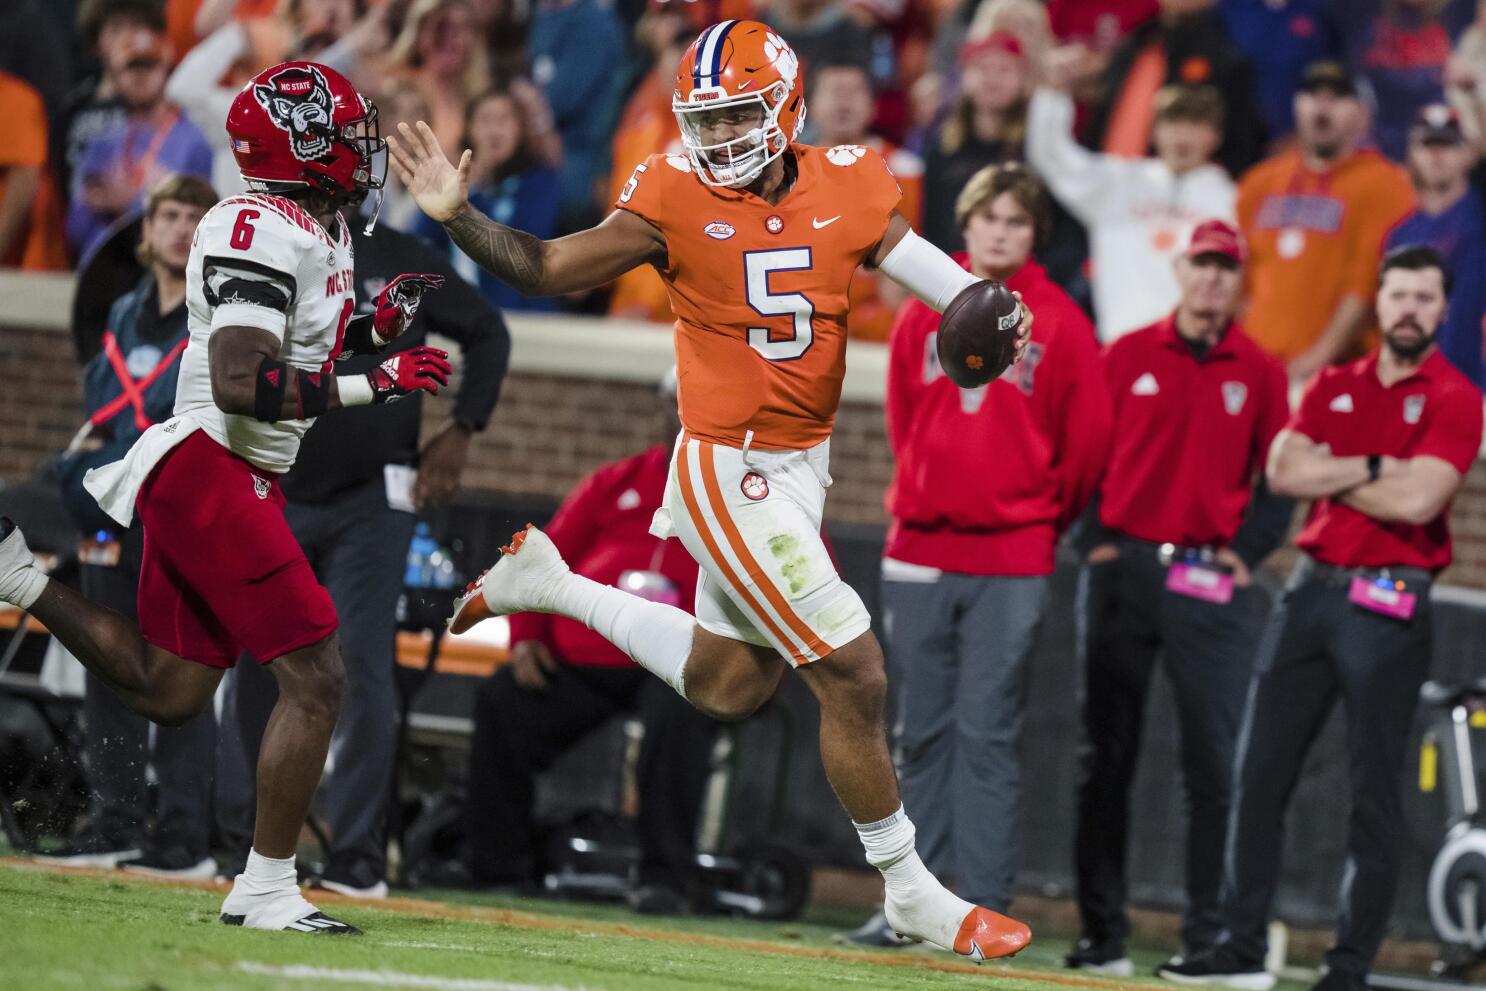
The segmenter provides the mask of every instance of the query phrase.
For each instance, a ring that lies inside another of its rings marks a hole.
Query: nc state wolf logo
[[[260,500],[267,499],[271,488],[271,483],[267,480],[256,475],[252,475],[255,493]]]
[[[276,125],[290,134],[293,154],[299,161],[312,161],[323,157],[331,151],[332,96],[323,74],[316,68],[292,67],[273,75],[266,84],[254,85],[254,95]]]

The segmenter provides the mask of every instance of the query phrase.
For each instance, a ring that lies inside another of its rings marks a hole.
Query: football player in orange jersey
[[[695,617],[572,574],[544,533],[532,528],[517,534],[497,564],[459,599],[449,625],[456,634],[489,616],[536,610],[567,615],[595,629],[701,709],[720,719],[744,719],[772,696],[786,663],[800,671],[821,706],[820,750],[828,778],[859,832],[869,860],[885,876],[885,917],[898,932],[979,960],[1016,954],[1031,940],[1026,925],[952,895],[926,870],[914,847],[914,830],[901,805],[883,722],[886,688],[883,657],[862,601],[837,573],[819,535],[828,475],[828,446],[844,372],[848,286],[858,264],[870,263],[940,312],[975,278],[913,232],[896,209],[901,193],[878,153],[858,146],[814,148],[795,141],[805,113],[798,61],[788,45],[761,22],[724,21],[705,29],[681,59],[673,102],[687,154],[652,156],[636,167],[610,215],[594,228],[547,242],[492,221],[467,204],[469,152],[454,167],[422,121],[391,142],[393,166],[418,203],[470,257],[527,295],[553,295],[598,286],[641,264],[654,265],[666,283],[675,315],[681,421],[665,502],[651,528],[659,537],[678,536],[701,566]],[[1032,322],[1024,314],[1020,349]]]

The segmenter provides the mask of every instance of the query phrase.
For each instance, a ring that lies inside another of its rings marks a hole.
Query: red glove
[[[452,370],[446,352],[425,345],[392,355],[367,375],[372,389],[372,403],[393,402],[420,390],[435,394],[445,385]]]
[[[444,277],[436,274],[403,274],[392,280],[377,296],[372,322],[373,344],[379,348],[400,336],[411,323],[424,294],[441,287],[444,283]]]

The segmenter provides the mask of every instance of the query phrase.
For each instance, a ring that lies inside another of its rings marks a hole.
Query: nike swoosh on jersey
[[[817,218],[812,218],[812,224],[813,228],[818,230],[828,226],[841,218],[841,214],[833,217],[823,221]]]

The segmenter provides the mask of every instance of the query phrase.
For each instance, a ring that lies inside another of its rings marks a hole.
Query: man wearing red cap
[[[1199,225],[1175,265],[1181,297],[1172,315],[1116,341],[1104,353],[1105,374],[1114,405],[1115,438],[1093,531],[1080,542],[1090,549],[1080,585],[1080,639],[1086,678],[1083,714],[1085,737],[1078,802],[1076,865],[1082,937],[1066,964],[1128,976],[1125,862],[1130,798],[1149,682],[1159,656],[1171,681],[1179,714],[1184,784],[1190,818],[1186,857],[1188,904],[1181,931],[1184,955],[1213,945],[1221,931],[1218,903],[1234,751],[1259,628],[1249,573],[1284,538],[1292,505],[1259,487],[1266,451],[1288,415],[1284,368],[1261,352],[1234,320],[1240,301],[1244,249],[1237,229],[1214,219]]]

